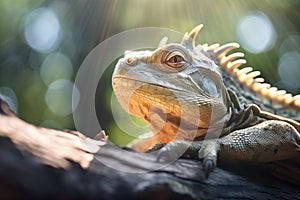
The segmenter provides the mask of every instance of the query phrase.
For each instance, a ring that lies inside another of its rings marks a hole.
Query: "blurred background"
[[[261,71],[264,78],[277,87],[285,89],[295,94],[300,91],[300,0],[253,0],[249,1],[231,0],[194,0],[118,0],[43,0],[0,0],[0,95],[7,100],[13,109],[19,116],[27,121],[40,126],[62,129],[74,129],[71,101],[73,84],[77,71],[84,59],[92,49],[104,40],[115,34],[130,29],[140,27],[159,27],[172,29],[183,33],[190,30],[195,26],[202,23],[206,25],[198,38],[198,42],[211,44],[217,42],[221,44],[234,41],[238,41],[241,45],[242,52],[246,54],[248,64]],[[114,143],[125,144],[131,139],[116,126],[111,113],[111,75],[115,62],[109,67],[98,84],[98,91],[95,99],[100,124]]]

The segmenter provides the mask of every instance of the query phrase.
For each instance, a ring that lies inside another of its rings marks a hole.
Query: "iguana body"
[[[195,39],[202,26],[200,25],[184,36],[181,44],[166,44],[167,39],[163,38],[158,48],[153,51],[126,51],[124,58],[120,59],[113,74],[113,89],[120,103],[127,111],[136,116],[144,118],[148,123],[153,133],[145,135],[133,143],[133,147],[140,151],[155,150],[159,149],[158,158],[175,159],[183,154],[192,157],[204,158],[204,169],[207,175],[216,165],[217,155],[231,159],[236,159],[257,162],[267,162],[300,157],[300,95],[294,97],[284,91],[280,91],[266,83],[262,78],[255,78],[261,73],[252,71],[251,67],[239,69],[239,66],[246,63],[242,53],[234,53],[227,56],[228,52],[240,46],[236,43],[231,43],[221,46],[217,44],[211,45],[201,45],[195,46]]]

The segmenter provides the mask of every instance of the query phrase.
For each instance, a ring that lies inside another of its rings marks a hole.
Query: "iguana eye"
[[[172,57],[168,60],[168,62],[175,63],[179,63],[183,61],[183,58],[181,56],[177,55]]]
[[[207,77],[204,77],[202,81],[203,90],[210,96],[213,97],[218,97],[219,95],[217,87],[214,81],[211,79]]]
[[[171,67],[175,68],[179,68],[183,66],[186,62],[181,54],[180,56],[179,53],[172,53],[167,57],[166,62],[166,64]]]

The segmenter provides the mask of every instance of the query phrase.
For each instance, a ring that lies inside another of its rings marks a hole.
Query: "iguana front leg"
[[[269,162],[288,159],[296,157],[300,157],[300,133],[291,125],[289,123],[275,120],[269,120],[248,128],[237,130],[221,138],[204,141],[186,142],[188,141],[175,140],[165,145],[158,153],[158,159],[172,160],[173,159],[180,156],[179,153],[181,149],[187,149],[183,155],[183,156],[196,157],[203,159],[203,166],[206,176],[207,177],[217,163],[217,155],[223,159],[230,160],[240,160],[252,162]]]

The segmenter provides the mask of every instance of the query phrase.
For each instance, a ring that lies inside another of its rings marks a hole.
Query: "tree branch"
[[[128,148],[108,144],[103,146],[105,139],[103,134],[98,135],[98,141],[90,139],[77,132],[66,132],[36,127],[21,120],[11,113],[7,105],[1,102],[0,131],[2,136],[0,140],[0,198],[35,198],[102,199],[256,199],[260,198],[269,199],[294,199],[299,198],[300,194],[299,186],[290,184],[275,178],[268,172],[271,165],[258,166],[247,163],[227,163],[221,160],[218,165],[223,168],[217,168],[206,181],[204,177],[201,161],[188,159],[180,159],[168,165],[156,162],[155,155],[148,153],[138,153]]]

